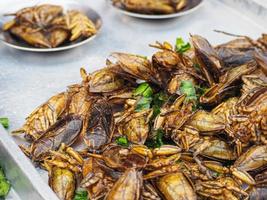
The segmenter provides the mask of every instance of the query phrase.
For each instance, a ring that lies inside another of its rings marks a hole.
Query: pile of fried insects
[[[67,91],[55,95],[30,114],[21,128],[12,133],[18,135],[23,134],[30,145],[21,148],[32,161],[49,172],[49,185],[61,199],[87,199],[126,200],[188,199],[192,200],[199,199],[231,200],[240,199],[261,199],[267,196],[267,115],[267,35],[263,34],[257,41],[245,36],[240,36],[227,43],[213,47],[206,39],[198,35],[190,35],[190,43],[183,42],[182,38],[178,38],[174,47],[167,42],[150,45],[159,50],[153,55],[151,60],[143,56],[124,53],[112,53],[106,61],[106,67],[89,74],[81,68],[82,82],[68,87]],[[76,148],[78,142],[83,145]]]
[[[23,8],[13,14],[6,14],[6,16],[15,16],[15,18],[5,23],[2,28],[6,32],[8,32],[17,37],[21,39],[30,45],[37,47],[44,48],[50,48],[57,47],[61,45],[66,42],[70,42],[81,39],[88,38],[96,34],[97,31],[96,24],[92,21],[83,13],[77,10],[70,10],[64,13],[63,7],[57,5],[47,4],[44,4],[36,6]]]
[[[183,10],[187,7],[192,6],[189,4],[192,4],[191,0],[111,0],[113,4],[114,5],[119,8],[133,12],[137,13],[146,14],[155,14],[153,15],[162,14],[171,14],[176,13]]]

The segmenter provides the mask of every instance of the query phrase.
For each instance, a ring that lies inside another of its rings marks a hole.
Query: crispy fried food
[[[120,7],[123,9],[128,10],[134,12],[148,14],[169,14],[177,12],[181,10],[187,6],[188,2],[188,0],[139,0],[113,0],[113,4],[116,6]]]
[[[233,200],[258,199],[266,196],[267,183],[266,179],[267,157],[267,100],[266,51],[263,47],[265,36],[256,41],[244,36],[242,40],[236,40],[214,47],[204,37],[192,35],[192,46],[179,39],[175,48],[167,42],[150,45],[160,50],[149,59],[147,57],[126,53],[114,53],[107,59],[105,68],[88,74],[83,67],[80,71],[83,82],[69,86],[67,91],[54,96],[38,108],[28,117],[24,126],[16,132],[23,133],[32,140],[29,148],[21,147],[26,155],[49,172],[49,184],[61,199],[72,199],[75,188],[81,187],[87,191],[90,199],[130,200],[189,199]],[[65,31],[64,18],[56,22]],[[78,35],[82,33],[78,26]],[[80,151],[80,145],[84,148]]]
[[[75,40],[89,38],[97,33],[97,29],[93,21],[90,20],[86,15],[79,11],[75,10],[67,11],[65,14],[61,6],[46,4],[37,6],[24,8],[20,10],[14,14],[8,14],[16,16],[14,19],[4,24],[2,28],[4,31],[9,32],[18,37],[30,45],[41,48],[54,48],[59,46],[68,41],[70,42]]]
[[[82,13],[78,11],[72,10],[67,13],[67,17],[69,18],[69,29],[71,32],[71,36],[70,41],[73,41],[81,37],[83,37],[87,38],[95,34],[96,34],[97,31],[95,25],[87,16]]]
[[[10,28],[10,32],[16,36],[20,38],[29,44],[37,47],[50,48],[51,46],[50,42],[49,41],[44,34],[39,28],[34,28],[24,25],[17,25]]]

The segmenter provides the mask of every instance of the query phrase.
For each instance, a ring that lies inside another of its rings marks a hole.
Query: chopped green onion
[[[156,94],[153,97],[153,103],[152,101],[153,107],[152,105],[153,111],[153,116],[156,117],[159,113],[160,115],[160,110],[162,105],[167,101],[168,96],[162,92],[160,92]]]
[[[164,144],[162,138],[163,140],[164,133],[162,129],[158,129],[157,132],[156,138],[156,142],[158,147],[162,146]]]
[[[142,83],[135,89],[134,93],[134,97],[135,96],[151,97],[153,95],[153,91],[149,84],[147,83]]]
[[[176,39],[176,43],[175,48],[176,52],[181,53],[183,53],[190,49],[191,47],[190,43],[185,43],[183,39],[180,37]]]
[[[137,103],[136,106],[135,111],[139,112],[146,109],[149,109],[152,101],[152,98],[148,97],[141,97]]]
[[[162,129],[158,129],[156,132],[155,138],[145,141],[147,142],[144,144],[150,148],[157,148],[161,147],[164,143],[163,141],[164,131]]]
[[[10,184],[6,178],[4,172],[2,168],[0,166],[0,198],[3,197],[5,198],[8,194],[10,190],[11,185]]]
[[[126,137],[125,136],[121,136],[121,137],[116,138],[116,143],[119,145],[127,147],[129,146],[129,143]]]
[[[182,81],[180,86],[180,90],[181,94],[186,94],[186,99],[189,100],[195,100],[195,101],[197,100],[196,91],[194,86],[192,82],[193,81],[191,81],[185,80],[187,81]]]
[[[74,200],[88,200],[88,194],[86,190],[77,190],[75,193]]]
[[[3,126],[3,127],[7,129],[8,127],[9,129],[9,119],[5,117],[1,118],[0,117],[0,122]]]

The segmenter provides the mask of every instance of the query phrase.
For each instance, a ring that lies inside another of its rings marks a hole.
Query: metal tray
[[[52,200],[56,200],[58,199],[49,187],[41,178],[37,171],[28,159],[26,158],[17,145],[3,128],[0,124],[0,163],[6,173],[7,179],[11,182],[12,188],[7,198],[11,200],[11,199],[30,200],[28,199],[40,200],[47,199]]]
[[[149,56],[156,51],[147,45],[157,41],[169,41],[173,43],[178,35],[188,40],[189,34],[199,34],[209,39],[212,44],[218,44],[233,39],[230,37],[222,34],[214,33],[214,29],[221,30],[237,34],[244,34],[254,38],[260,37],[261,33],[267,30],[264,21],[266,21],[267,12],[265,8],[256,4],[251,0],[206,0],[201,8],[196,12],[189,15],[174,19],[162,20],[143,20],[130,17],[117,12],[108,5],[105,0],[83,0],[82,2],[87,4],[102,15],[103,23],[102,31],[96,39],[89,44],[75,49],[63,52],[38,54],[39,53],[24,52],[12,49],[4,46],[0,43],[0,116],[7,116],[10,120],[11,126],[9,131],[20,127],[23,123],[26,116],[35,108],[56,93],[65,90],[67,85],[80,82],[79,68],[84,67],[90,72],[105,66],[105,60],[110,52],[117,51],[133,53]],[[37,171],[24,155],[20,151],[14,142],[20,144],[22,141],[18,138],[11,138],[6,131],[0,128],[0,163],[4,164],[8,177],[11,181],[14,189],[21,199],[46,199],[51,200],[56,198],[47,185],[47,178],[45,174],[42,174],[45,181],[42,181]],[[0,15],[6,6],[11,5],[13,1],[20,2],[24,0],[0,1]],[[32,0],[33,3],[40,3],[40,0]]]

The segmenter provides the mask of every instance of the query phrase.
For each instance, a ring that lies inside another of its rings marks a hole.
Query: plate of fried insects
[[[267,159],[267,119],[266,115],[267,105],[267,44],[266,33],[256,40],[243,36],[223,44],[214,46],[205,38],[199,35],[191,35],[189,43],[178,37],[174,46],[167,42],[153,44],[152,47],[157,49],[151,57],[123,52],[114,52],[106,59],[106,67],[90,73],[84,69],[80,70],[81,82],[68,86],[66,90],[52,96],[29,115],[21,128],[13,131],[14,136],[23,136],[28,143],[20,147],[36,166],[48,171],[49,185],[61,200],[83,199],[128,200],[150,199],[161,200],[188,199],[192,200],[203,199],[233,199],[237,200],[248,199],[262,199],[266,197]]]
[[[1,16],[1,39],[6,45],[20,50],[38,52],[49,52],[60,51],[74,48],[82,45],[94,39],[99,32],[102,24],[101,16],[95,11],[86,5],[71,1],[53,1],[53,3],[45,3],[34,5],[24,4],[20,4],[18,9],[12,12],[8,11]]]
[[[120,12],[127,15],[134,17],[146,19],[165,19],[178,17],[189,14],[195,11],[199,8],[200,8],[204,1],[205,0],[108,0],[109,3]]]

